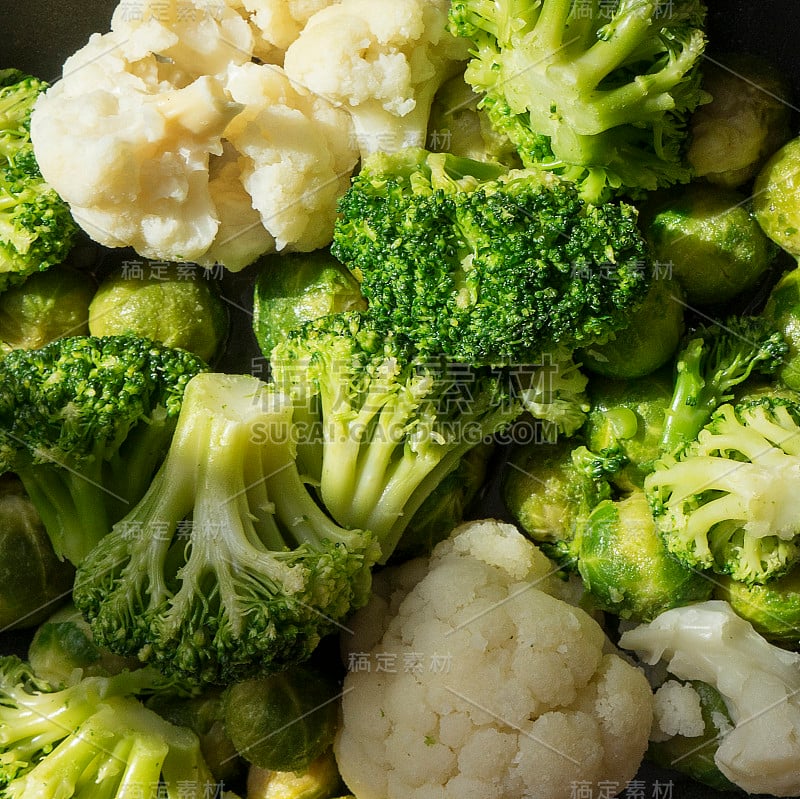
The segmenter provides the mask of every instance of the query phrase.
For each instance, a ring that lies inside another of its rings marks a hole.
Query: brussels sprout
[[[255,678],[231,685],[225,690],[223,708],[225,728],[238,753],[253,765],[274,771],[303,771],[332,745],[338,722],[338,704],[336,700],[340,694],[340,685],[332,677],[309,664],[277,674]]]
[[[711,102],[697,107],[690,120],[690,143],[686,158],[697,176],[717,185],[733,188],[741,185],[753,178],[764,161],[790,138],[790,88],[787,80],[774,66],[753,55],[737,54],[720,57],[717,62],[707,61],[703,69],[703,89],[711,95]]]
[[[161,263],[151,265],[150,269],[131,270],[122,269],[108,275],[101,283],[89,307],[89,332],[97,337],[131,333],[191,352],[210,363],[220,354],[227,338],[229,326],[228,310],[213,282],[205,278],[203,271],[193,265]]]
[[[566,437],[551,443],[537,442],[519,447],[513,452],[504,466],[501,476],[501,493],[507,509],[525,533],[538,543],[547,555],[566,568],[574,569],[577,553],[575,545],[577,532],[593,507],[602,499],[610,495],[609,483],[603,479],[593,479],[581,461],[580,456],[586,449],[580,450],[576,442]]]
[[[662,612],[670,608],[708,599],[712,592],[712,583],[702,574],[686,567],[670,556],[657,532],[648,501],[643,491],[636,491],[623,499],[602,501],[593,509],[580,533],[578,556],[578,569],[586,588],[600,608],[627,619],[649,621]]]
[[[748,584],[725,577],[719,580],[715,593],[717,597],[728,601],[736,613],[750,622],[757,631],[766,638],[781,645],[796,647],[800,642],[800,569],[794,568],[783,576],[763,584]]]
[[[58,560],[36,511],[17,477],[8,474],[0,476],[0,630],[34,627],[49,616],[57,606],[67,599],[74,579],[74,570],[70,564]]]
[[[800,185],[800,136],[788,142],[770,157],[759,172],[754,185],[753,206],[756,219],[767,236],[795,259],[800,258]]]
[[[722,737],[734,726],[723,698],[713,686],[701,681],[690,681],[684,684],[693,690],[697,698],[703,729],[699,735],[688,735],[676,734],[662,741],[651,741],[646,754],[646,759],[664,768],[672,769],[714,789],[724,791],[739,792],[738,788],[723,775],[715,763],[714,757]]]
[[[763,314],[773,328],[783,334],[788,347],[788,352],[778,375],[789,388],[800,391],[800,266],[784,273],[772,289],[765,306]]]
[[[660,442],[666,413],[671,403],[673,388],[671,370],[663,369],[648,376],[630,381],[596,378],[590,382],[589,391],[591,406],[583,432],[589,449],[598,452],[618,446],[628,460],[627,464],[609,479],[621,491],[630,491],[643,486],[645,476],[650,471],[653,461],[661,455]]]
[[[649,291],[639,308],[632,313],[628,325],[612,337],[607,343],[595,345],[579,352],[577,358],[588,371],[601,376],[625,379],[638,378],[649,374],[668,362],[676,351],[684,329],[684,297],[680,284],[668,275],[654,277]]]
[[[148,707],[173,724],[191,729],[198,737],[203,757],[216,781],[228,784],[237,781],[244,773],[246,764],[237,751],[225,727],[224,717],[223,688],[210,687],[199,695],[187,697],[175,697],[164,695],[156,695],[147,701]]]
[[[656,264],[662,271],[668,271],[682,285],[689,306],[713,306],[726,303],[755,287],[774,261],[778,250],[759,227],[748,199],[735,191],[698,183],[659,196],[643,213],[644,230],[650,242]]]
[[[309,321],[329,314],[367,308],[357,280],[326,248],[309,253],[296,253],[270,256],[261,260],[256,278],[253,308],[253,327],[256,339],[263,354],[268,358],[274,347],[287,332]]]
[[[305,770],[299,772],[271,771],[252,766],[248,774],[246,795],[248,799],[329,799],[339,792],[342,786],[336,763],[332,751],[330,749],[314,760]]]
[[[36,676],[55,686],[69,684],[78,669],[82,677],[109,676],[142,667],[137,658],[122,657],[100,647],[94,643],[90,625],[70,601],[54,613],[37,628],[28,649],[28,660]]]
[[[20,284],[12,287],[0,294],[0,356],[14,349],[37,349],[54,340],[62,337],[88,334],[89,305],[97,287],[90,276],[67,267],[57,266],[42,272],[37,272]]]
[[[448,152],[458,156],[480,161],[491,161],[503,163],[513,168],[522,166],[517,149],[507,137],[495,130],[479,106],[480,96],[475,93],[460,73],[444,82],[434,97],[429,118],[427,141],[428,149],[435,152]]]

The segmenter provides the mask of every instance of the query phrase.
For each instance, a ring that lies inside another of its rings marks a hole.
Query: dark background
[[[0,33],[3,43],[2,68],[14,67],[30,72],[51,82],[59,77],[64,58],[84,44],[91,32],[107,30],[116,0],[29,0],[19,3],[8,0],[0,0]],[[800,102],[800,57],[797,53],[796,30],[800,21],[800,6],[793,0],[708,0],[710,45],[708,52],[712,58],[723,57],[726,52],[749,52],[769,58],[791,78],[796,88],[795,100]],[[682,780],[679,776],[644,765],[636,783],[621,795],[633,799],[722,799],[742,794],[725,794]],[[24,655],[26,636],[18,634],[0,635],[0,652],[16,651]],[[601,799],[604,795],[602,788],[579,788],[575,799]],[[793,131],[798,132],[797,118]]]

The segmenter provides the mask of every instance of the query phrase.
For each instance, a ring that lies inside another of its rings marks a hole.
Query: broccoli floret
[[[39,513],[57,554],[77,565],[119,518],[142,496],[168,447],[188,379],[207,367],[196,356],[134,336],[98,337],[83,336],[60,339],[37,350],[15,350],[0,362],[0,472],[17,472]]]
[[[38,168],[30,138],[30,115],[36,99],[48,87],[44,81],[13,69],[0,70],[0,291],[36,272],[63,261],[76,241],[78,229],[66,204],[44,180]]]
[[[736,316],[721,324],[710,324],[697,330],[689,336],[677,356],[674,389],[669,408],[666,412],[660,447],[665,454],[673,454],[683,445],[693,440],[708,421],[715,409],[733,398],[732,390],[756,374],[773,375],[781,366],[789,349],[782,334],[773,330],[765,317]]]
[[[582,203],[573,185],[541,170],[509,170],[499,165],[412,149],[394,155],[377,154],[367,160],[340,202],[340,216],[336,224],[332,252],[358,276],[372,316],[386,328],[406,336],[422,348],[469,364],[520,364],[538,362],[544,355],[598,342],[626,325],[632,308],[644,298],[650,281],[647,248],[637,225],[637,212],[631,205],[611,203],[594,206]]]
[[[408,524],[425,500],[474,447],[507,427],[522,411],[510,376],[492,368],[474,369],[419,349],[386,331],[368,314],[353,311],[314,320],[292,333],[273,350],[271,361],[275,383],[305,408],[315,406],[320,434],[315,440],[319,457],[304,459],[304,463],[318,463],[319,473],[307,474],[308,481],[318,486],[319,498],[335,520],[346,527],[371,530],[381,545],[382,563],[391,555]]]
[[[86,678],[64,689],[56,690],[34,676],[26,664],[11,656],[0,660],[0,793],[7,799],[91,797],[113,799],[135,795],[156,795],[171,799],[199,799],[218,787],[202,756],[197,736],[189,730],[174,726],[143,706],[134,696],[154,686],[159,678],[148,668],[107,678]]]
[[[711,569],[745,583],[761,583],[785,573],[800,557],[800,506],[798,502],[797,481],[800,474],[800,394],[793,399],[777,395],[743,400],[735,405],[725,404],[718,408],[696,438],[675,457],[664,456],[644,482],[657,524],[669,552],[692,568]]]
[[[108,677],[85,677],[67,686],[56,688],[33,672],[29,664],[14,656],[0,658],[0,792],[5,797],[25,795],[9,787],[49,756],[54,747],[81,727],[103,704],[113,697],[130,697],[158,693],[165,690],[170,683],[154,670],[147,668],[124,672]]]
[[[703,27],[706,7],[698,0],[619,0],[610,3],[539,0],[460,0],[452,3],[450,17],[451,31],[470,40],[472,56],[464,78],[482,97],[481,105],[497,129],[515,142],[524,164],[553,170],[576,182],[584,198],[594,202],[620,192],[631,193],[689,180],[691,172],[682,159],[688,115],[705,97],[701,90],[698,67],[706,42]]]
[[[167,673],[209,683],[225,683],[263,672],[278,671],[307,658],[323,636],[334,631],[348,612],[366,602],[378,549],[369,533],[344,529],[330,520],[314,501],[298,471],[292,400],[253,376],[202,373],[189,380],[169,452],[144,497],[90,553],[78,569],[73,601],[89,620],[97,643],[121,654],[135,654]]]

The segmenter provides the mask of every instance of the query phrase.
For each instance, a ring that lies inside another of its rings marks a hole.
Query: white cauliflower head
[[[748,622],[736,615],[728,603],[719,599],[665,611],[651,622],[627,631],[621,636],[620,645],[637,653],[644,661],[654,664],[663,660],[672,674],[683,680],[699,680],[714,686],[723,698],[734,725],[720,740],[714,759],[719,770],[732,782],[748,792],[797,797],[800,789],[800,654],[784,650],[767,642]]]
[[[468,54],[465,41],[451,36],[447,30],[448,0],[342,0],[313,15],[297,38],[286,50],[284,65],[290,78],[311,91],[348,110],[352,114],[362,156],[378,150],[391,151],[410,146],[424,146],[430,109],[434,94],[443,82],[458,72]]]
[[[155,0],[123,0],[114,12],[111,33],[97,34],[65,63],[62,79],[39,98],[32,117],[31,136],[42,174],[69,204],[75,219],[94,240],[109,247],[132,247],[142,257],[172,261],[192,261],[208,267],[218,262],[235,271],[276,249],[314,250],[331,242],[337,199],[345,191],[359,156],[349,115],[290,81],[279,66],[263,66],[253,60],[256,41],[245,10],[234,0],[212,4],[199,0],[166,4]]]
[[[607,639],[598,624],[582,610],[561,599],[552,563],[511,525],[490,520],[463,524],[435,550],[426,569],[417,561],[399,570],[393,587],[354,617],[342,703],[342,724],[334,747],[343,779],[359,799],[505,799],[519,797],[549,799],[574,796],[576,783],[602,783],[622,790],[638,769],[646,747],[652,719],[652,692],[643,674],[607,648]]]

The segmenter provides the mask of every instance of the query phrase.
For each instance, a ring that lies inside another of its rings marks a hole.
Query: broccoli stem
[[[51,469],[41,466],[18,470],[18,475],[37,510],[56,554],[62,560],[66,559],[75,565],[80,564],[89,552],[111,530],[112,522],[107,512],[102,484],[88,475],[61,469]]]

